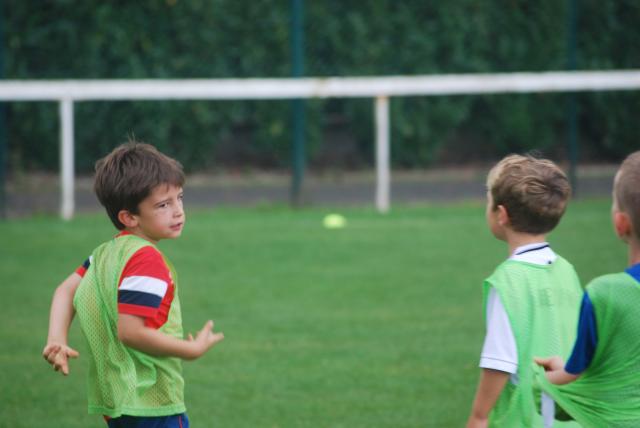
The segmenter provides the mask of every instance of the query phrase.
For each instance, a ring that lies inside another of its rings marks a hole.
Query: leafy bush
[[[4,76],[9,79],[61,79],[287,77],[291,75],[289,2],[216,0],[148,2],[50,1],[37,3],[9,0],[4,2]],[[305,74],[311,76],[359,76],[563,70],[567,62],[567,2],[544,0],[531,3],[523,0],[426,2],[422,0],[360,2],[353,0],[305,1]],[[190,171],[236,164],[283,168],[289,165],[291,106],[287,101],[167,102],[93,102],[76,104],[77,169],[89,172],[94,161],[132,134],[179,158]],[[562,157],[566,128],[566,95],[534,94],[427,98],[410,97],[393,99],[391,105],[394,166],[422,167],[452,159],[461,147],[476,146],[474,157],[535,149]],[[638,68],[640,60],[639,2],[586,0],[578,3],[578,69],[613,69]],[[617,159],[638,146],[634,123],[640,102],[640,96],[636,92],[579,94],[579,140],[584,152],[598,159]],[[57,106],[45,103],[10,103],[6,113],[11,163],[29,169],[57,169],[58,147]],[[371,160],[373,149],[372,101],[348,100],[307,101],[307,134],[310,156],[321,152],[332,127],[330,118],[341,117],[361,159]]]

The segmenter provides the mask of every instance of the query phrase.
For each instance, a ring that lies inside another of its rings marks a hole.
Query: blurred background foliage
[[[110,79],[287,77],[291,75],[290,34],[290,1],[254,0],[81,1],[61,0],[30,1],[6,0],[2,3],[4,79]],[[436,1],[414,0],[397,1],[307,0],[304,6],[305,76],[367,76],[564,70],[567,63],[568,2],[555,0]],[[76,102],[76,162],[79,172],[90,172],[94,161],[131,135],[153,144],[181,160],[189,172],[225,168],[285,168],[289,167],[291,104],[285,101],[170,102]],[[566,158],[566,94],[515,95],[393,98],[391,104],[393,166],[410,168],[483,161],[509,152],[536,149],[554,158]],[[308,154],[312,166],[358,167],[370,165],[373,155],[372,101],[367,99],[310,100],[306,103]],[[584,0],[578,2],[577,69],[600,70],[640,68],[640,2],[633,0]],[[638,92],[578,93],[578,137],[582,161],[615,160],[638,147],[636,122],[640,107]],[[57,170],[58,161],[58,111],[54,103],[6,103],[6,119],[10,169]]]

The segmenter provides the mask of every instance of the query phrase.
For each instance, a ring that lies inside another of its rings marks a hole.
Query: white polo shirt
[[[481,368],[493,369],[509,373],[513,375],[517,374],[518,360],[516,342],[506,311],[495,289],[491,286],[488,297],[486,315],[486,334],[479,364]],[[545,265],[553,263],[557,257],[546,242],[526,245],[517,248],[509,259],[531,263]],[[516,383],[517,379],[511,379]]]

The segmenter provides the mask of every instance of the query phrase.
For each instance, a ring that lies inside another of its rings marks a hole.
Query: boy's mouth
[[[183,226],[183,223],[180,223],[170,226],[171,229],[175,231],[181,230]]]

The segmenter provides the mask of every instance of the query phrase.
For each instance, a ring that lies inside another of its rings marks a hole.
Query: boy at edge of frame
[[[536,362],[545,369],[546,373],[540,370],[535,374],[543,390],[550,394],[565,411],[583,426],[588,428],[611,427],[615,428],[640,427],[640,318],[637,313],[640,306],[640,150],[628,155],[621,165],[614,179],[611,216],[615,234],[627,245],[628,267],[622,272],[612,273],[595,278],[586,287],[583,297],[579,316],[577,337],[572,351],[565,365],[560,353],[553,357],[536,358]]]

